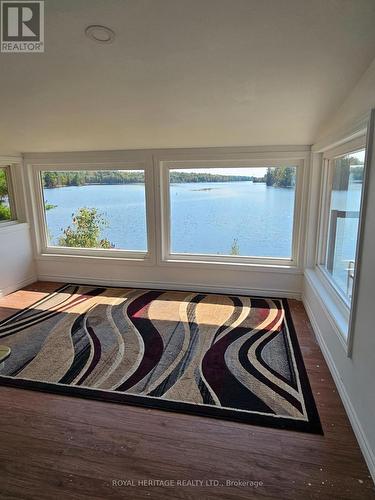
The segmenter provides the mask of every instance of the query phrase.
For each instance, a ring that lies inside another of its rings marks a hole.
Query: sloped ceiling
[[[46,52],[42,54],[0,54],[0,153],[48,151],[173,147],[287,144],[311,144],[319,127],[335,111],[375,56],[375,0],[46,0]],[[84,36],[85,27],[91,24],[104,24],[115,30],[117,37],[112,45],[95,44]]]

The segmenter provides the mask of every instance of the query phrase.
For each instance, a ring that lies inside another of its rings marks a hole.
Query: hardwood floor
[[[253,426],[226,421],[186,415],[10,388],[0,387],[0,499],[84,499],[127,498],[245,499],[252,498],[305,499],[375,499],[374,486],[325,362],[316,342],[301,301],[290,300],[291,311],[324,430],[323,436]],[[60,285],[52,283],[37,283],[0,300],[0,320],[31,304]],[[203,481],[203,485],[162,485],[157,481]],[[249,483],[226,486],[225,481],[258,482],[258,487]],[[154,481],[154,485],[148,486],[146,481]],[[124,482],[133,481],[134,487]]]

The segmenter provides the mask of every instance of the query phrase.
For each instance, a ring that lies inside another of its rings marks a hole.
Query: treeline
[[[340,191],[347,191],[351,180],[355,182],[359,183],[363,181],[363,177],[364,169],[363,163],[357,157],[346,157],[340,158],[334,162],[333,174],[332,189]]]
[[[170,183],[189,183],[212,182],[229,182],[250,181],[254,180],[252,176],[227,175],[204,173],[190,173],[179,171],[171,171],[170,174]]]
[[[92,184],[129,184],[144,183],[144,172],[140,171],[134,171],[103,170],[99,171],[48,171],[43,173],[43,186],[47,188],[51,188],[67,186],[80,186]],[[263,177],[232,175],[227,175],[204,173],[190,173],[176,170],[170,172],[170,183],[187,183],[232,182],[249,181],[266,183],[267,186],[286,187],[293,187],[295,183],[295,167],[268,167],[266,173]],[[354,181],[361,181],[363,176],[363,166],[352,166],[348,164],[348,176],[349,174],[349,169]]]
[[[351,175],[353,180],[359,182],[363,181],[363,176],[364,170],[363,166],[356,166],[350,168],[350,175]]]
[[[275,168],[267,168],[267,171],[264,177],[264,181],[267,186],[271,186],[282,187],[286,188],[293,187],[295,183],[295,169],[292,167],[277,167]]]
[[[125,184],[144,183],[144,172],[135,172],[129,171],[125,172],[121,171],[103,171],[65,171],[64,172],[48,171],[43,173],[43,186],[47,188],[51,188],[67,186],[81,186],[89,184]]]
[[[122,171],[105,171],[66,171],[62,172],[52,171],[43,172],[43,186],[47,188],[51,188],[67,186],[80,186],[92,184],[132,184],[144,182],[144,172]],[[227,175],[223,175],[204,173],[189,173],[178,171],[172,171],[170,174],[170,183],[188,183],[211,182],[225,182],[250,181],[254,178],[249,176]]]

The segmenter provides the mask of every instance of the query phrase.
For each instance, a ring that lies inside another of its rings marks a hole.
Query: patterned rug
[[[157,408],[308,432],[323,433],[286,300],[188,292],[96,287],[69,284],[62,287],[42,300],[0,323],[0,343],[12,348],[11,354],[0,368],[0,383],[6,385]]]

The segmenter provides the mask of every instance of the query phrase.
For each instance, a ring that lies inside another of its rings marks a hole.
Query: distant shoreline
[[[204,180],[200,181],[192,180],[170,181],[170,185],[175,185],[188,184],[192,185],[207,184],[234,183],[246,182],[250,182],[253,184],[266,184],[266,181],[263,180],[245,179],[242,180],[236,179],[234,180]],[[86,182],[86,183],[77,185],[71,184],[69,185],[43,186],[43,189],[58,189],[72,187],[77,187],[98,186],[102,185],[109,186],[118,186],[145,185],[145,182],[124,182],[120,183],[106,182],[97,183],[91,182]],[[272,185],[266,187],[277,187],[287,189],[294,188],[294,186],[282,186]],[[198,189],[194,189],[194,191],[206,191],[211,190],[216,188],[200,188]]]
[[[143,184],[145,181],[145,175],[143,171],[99,171],[47,171],[42,173],[43,186],[46,188],[53,188],[71,186],[96,185],[116,185]],[[253,176],[235,175],[224,175],[220,174],[187,172],[173,169],[170,173],[170,183],[190,183],[194,184],[207,182],[212,183],[252,181],[258,179]]]
[[[104,182],[98,183],[90,182],[85,183],[77,185],[69,185],[43,186],[44,189],[58,189],[68,187],[78,187],[97,186],[104,185],[113,186],[136,185],[144,185],[144,182],[124,182],[120,183]],[[170,183],[171,185],[186,184],[207,184],[230,183],[247,182],[251,182],[255,184],[258,183],[264,183],[264,181],[260,182],[261,181],[255,181],[255,182],[251,179],[245,179],[241,180],[215,180],[193,181],[194,180],[189,181],[185,180],[181,181],[171,181]],[[212,189],[211,187],[207,189]]]

